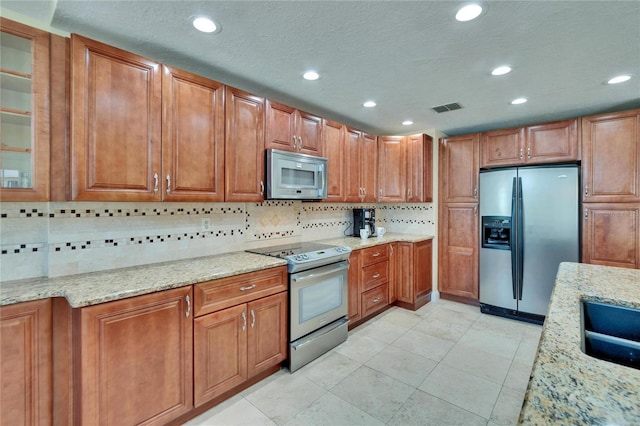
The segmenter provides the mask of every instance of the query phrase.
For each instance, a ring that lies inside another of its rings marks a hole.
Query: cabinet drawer
[[[364,249],[362,251],[362,262],[363,266],[367,266],[375,263],[383,261],[388,260],[388,244],[384,244],[386,245],[381,245]]]
[[[363,311],[362,316],[364,317],[385,307],[388,305],[388,284],[384,284],[377,287],[366,292],[362,293],[362,309]]]
[[[232,306],[243,303],[287,290],[288,285],[286,266],[264,270],[201,283],[194,286],[194,316],[199,316]]]
[[[362,268],[362,275],[363,291],[371,289],[377,286],[388,282],[388,271],[389,261],[384,261],[386,262],[381,262]]]

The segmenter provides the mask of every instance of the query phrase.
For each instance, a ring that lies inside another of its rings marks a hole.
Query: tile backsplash
[[[434,207],[432,203],[409,204],[356,204],[289,201],[266,201],[262,203],[119,203],[111,202],[29,203],[1,203],[0,208],[0,281],[47,276],[52,277],[210,255],[269,245],[333,238],[352,233],[352,208],[376,207],[376,223],[391,232],[432,235],[436,232]]]

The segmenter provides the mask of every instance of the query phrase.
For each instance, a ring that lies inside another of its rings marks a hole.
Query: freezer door
[[[517,300],[514,294],[514,288],[512,284],[512,251],[480,247],[479,256],[479,287],[479,299],[480,303],[509,309],[515,311],[517,307]],[[516,176],[516,169],[504,169],[480,173],[480,216],[501,216],[508,217],[512,216],[512,187],[513,181]],[[479,230],[482,232],[482,225]],[[482,241],[482,234],[479,240]]]
[[[545,316],[560,261],[579,262],[579,248],[578,171],[577,167],[568,167],[525,168],[518,171],[522,184],[523,211],[521,216],[523,233],[523,280],[518,305],[518,311]]]

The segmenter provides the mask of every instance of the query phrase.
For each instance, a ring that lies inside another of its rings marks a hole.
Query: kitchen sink
[[[581,309],[582,351],[588,355],[604,360],[635,368],[640,369],[640,310],[617,305],[586,300],[581,300]]]

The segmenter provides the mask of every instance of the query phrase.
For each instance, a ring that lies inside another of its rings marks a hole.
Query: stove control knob
[[[303,254],[302,257],[305,261],[306,260],[310,257],[306,254]]]

